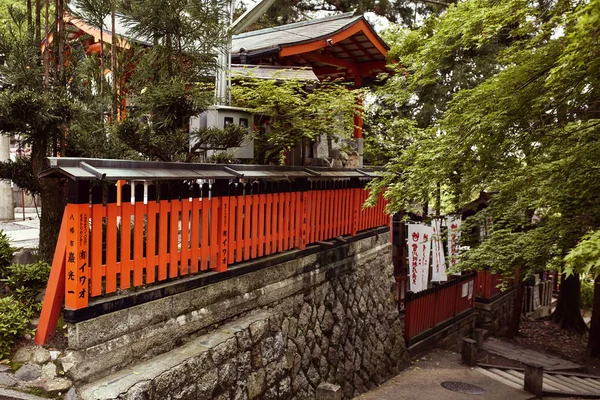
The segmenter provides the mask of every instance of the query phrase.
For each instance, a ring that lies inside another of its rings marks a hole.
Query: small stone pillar
[[[481,328],[477,328],[473,330],[473,338],[476,342],[478,348],[481,348],[485,339],[485,335],[487,332],[487,330]]]
[[[542,399],[543,395],[543,366],[537,364],[531,363],[525,364],[524,377],[524,390],[535,395],[538,398]]]
[[[342,400],[343,394],[341,387],[337,385],[325,382],[318,385],[316,392],[316,400]]]
[[[462,361],[467,365],[472,367],[477,365],[477,354],[478,352],[477,343],[475,340],[468,338],[463,338],[462,353]]]

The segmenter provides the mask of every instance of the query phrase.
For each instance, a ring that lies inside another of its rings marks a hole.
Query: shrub
[[[13,255],[15,249],[11,247],[9,241],[8,236],[3,232],[5,231],[0,230],[0,277],[5,277],[5,270],[11,263]]]
[[[32,315],[30,310],[20,302],[11,296],[0,298],[0,358],[4,358],[9,354],[17,339],[18,335],[26,332]]]
[[[591,309],[593,304],[594,286],[594,281],[586,277],[582,277],[581,282],[581,296],[580,305],[582,309]]]
[[[39,261],[31,264],[12,264],[6,267],[6,273],[0,281],[3,282],[13,295],[26,306],[30,306],[34,305],[36,295],[43,290],[46,286],[51,266],[44,262]]]

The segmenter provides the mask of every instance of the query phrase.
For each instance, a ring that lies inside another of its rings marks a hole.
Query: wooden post
[[[68,189],[67,222],[66,264],[65,277],[66,287],[65,308],[73,310],[84,308],[88,306],[89,286],[89,261],[88,257],[89,245],[89,214],[90,210],[89,205],[89,181],[70,181]]]
[[[216,181],[213,187],[213,201],[217,198],[219,203],[217,225],[217,236],[216,249],[218,249],[218,253],[215,266],[215,270],[218,272],[223,272],[227,270],[228,260],[229,233],[228,232],[230,214],[228,190],[229,188],[229,184],[227,180],[216,180]]]
[[[65,262],[67,239],[67,210],[65,209],[55,252],[48,282],[44,298],[42,309],[37,330],[36,331],[35,342],[40,345],[44,345],[48,340],[54,336],[65,294]]]

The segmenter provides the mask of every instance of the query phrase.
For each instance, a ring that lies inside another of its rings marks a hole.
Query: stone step
[[[575,374],[565,373],[544,373],[543,378],[543,390],[557,393],[561,393],[567,396],[598,396],[600,399],[600,378],[597,379],[589,375]],[[524,382],[524,371],[504,367],[482,364],[476,368],[481,373],[507,385],[516,388],[523,388]]]
[[[92,400],[126,398],[132,398],[152,391],[154,398],[168,398],[175,387],[179,393],[194,391],[188,398],[209,399],[214,388],[220,380],[225,368],[236,368],[236,363],[225,365],[228,360],[237,355],[237,337],[242,336],[251,341],[251,336],[261,337],[268,331],[269,319],[273,314],[263,311],[258,311],[224,325],[204,335],[198,337],[175,349],[134,366],[105,377],[80,388],[79,393],[83,400]],[[267,356],[263,351],[263,358]]]

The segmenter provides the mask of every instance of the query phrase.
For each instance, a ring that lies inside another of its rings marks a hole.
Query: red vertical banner
[[[89,244],[89,204],[70,204],[67,205],[67,231],[65,280],[66,286],[65,307],[73,310],[87,307],[89,295],[89,260],[88,256]]]

